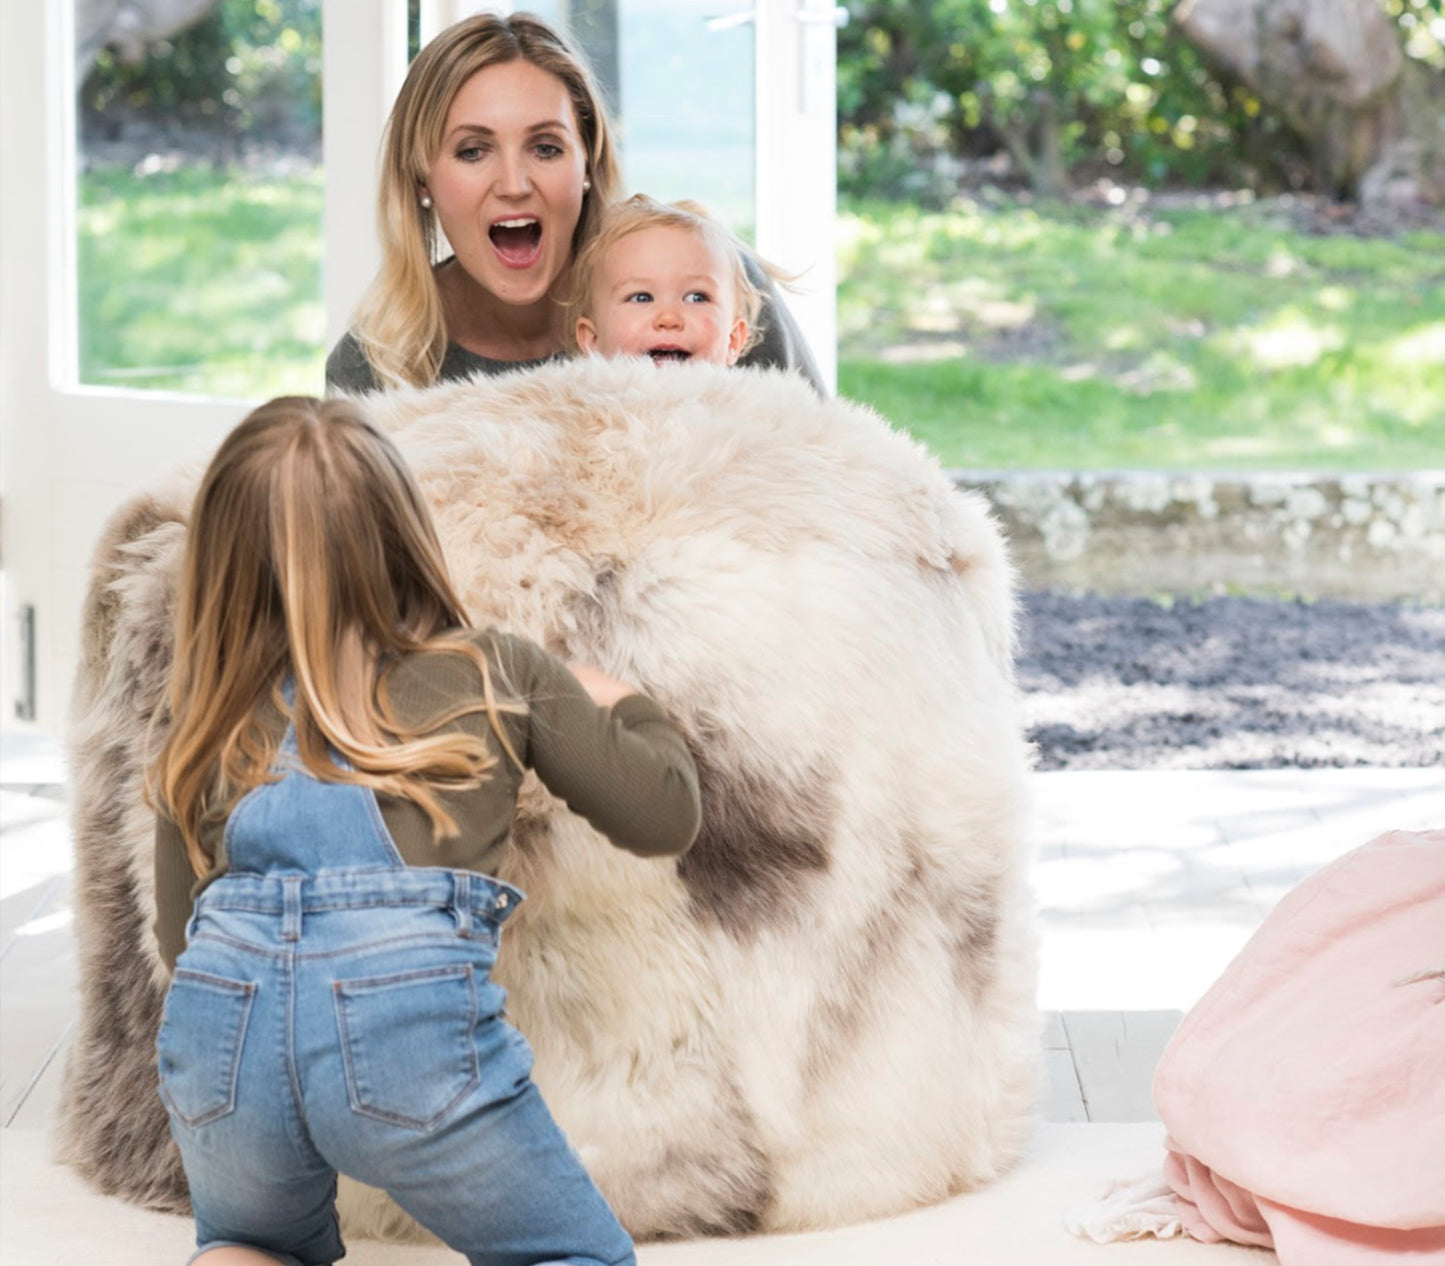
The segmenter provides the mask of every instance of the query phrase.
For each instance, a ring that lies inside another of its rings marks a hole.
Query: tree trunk
[[[565,25],[585,53],[607,103],[614,115],[620,112],[622,101],[619,0],[567,0],[563,7]]]
[[[1211,62],[1254,92],[1265,106],[1277,111],[1310,144],[1321,184],[1333,194],[1366,202],[1425,201],[1445,204],[1445,74],[1403,55],[1395,27],[1375,0],[1182,0],[1173,17],[1178,28]]]
[[[1038,90],[1029,96],[1030,110],[1018,108],[1006,113],[998,110],[988,93],[983,94],[985,115],[1028,180],[1034,193],[1045,199],[1062,199],[1069,193],[1069,179],[1059,143],[1055,103],[1046,91]]]

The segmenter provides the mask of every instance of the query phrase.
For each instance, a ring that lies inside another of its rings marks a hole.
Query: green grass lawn
[[[950,467],[1407,469],[1445,466],[1445,235],[1421,233],[1390,239],[1310,236],[1287,227],[1262,207],[1152,213],[1132,222],[1116,211],[964,203],[938,214],[886,203],[846,204],[840,212],[839,389],[919,437]],[[84,383],[250,397],[321,390],[324,357],[320,237],[322,184],[319,170],[264,177],[197,167],[143,175],[115,167],[82,174],[79,226],[80,363]]]
[[[934,448],[946,465],[976,468],[1414,469],[1445,466],[1445,235],[1418,233],[1387,240],[1313,236],[1286,227],[1261,206],[1156,213],[1133,224],[1117,213],[1067,206],[1040,208],[963,204],[942,214],[874,202],[844,208],[840,215],[840,393],[868,403]]]
[[[324,374],[324,312],[321,289],[321,225],[323,190],[320,170],[266,178],[194,167],[139,176],[126,167],[91,170],[81,176],[78,242],[81,381],[87,384],[257,398],[288,393],[320,393]]]

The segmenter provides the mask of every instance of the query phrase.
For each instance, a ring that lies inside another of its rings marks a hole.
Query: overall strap
[[[313,873],[336,868],[363,867],[402,868],[406,864],[383,819],[374,790],[367,786],[319,779],[307,770],[300,756],[294,719],[289,720],[272,769],[273,780],[251,790],[235,807],[226,826],[227,853],[233,868],[255,873]],[[288,674],[281,687],[288,707],[294,711],[295,682]],[[350,762],[332,746],[327,755],[338,768],[352,770]]]

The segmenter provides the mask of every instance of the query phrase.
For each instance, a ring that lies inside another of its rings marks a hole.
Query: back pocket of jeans
[[[166,1000],[162,1024],[157,1037],[157,1063],[162,1096],[170,1112],[186,1126],[201,1126],[227,1115],[235,1109],[241,1055],[257,985],[178,968]]]
[[[351,1107],[357,1113],[396,1125],[424,1131],[435,1128],[480,1081],[479,1062],[473,1035],[478,1013],[477,992],[470,964],[413,971],[386,976],[335,982],[334,997]]]

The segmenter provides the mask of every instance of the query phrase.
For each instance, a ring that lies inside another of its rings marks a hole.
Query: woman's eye
[[[478,145],[469,145],[457,150],[456,157],[461,161],[470,163],[479,161],[485,152],[485,147]]]
[[[653,297],[650,292],[642,291],[629,293],[624,300],[625,303],[634,303],[643,304],[652,302]]]
[[[561,146],[551,142],[538,142],[533,151],[543,160],[550,160],[561,156],[564,152]]]

